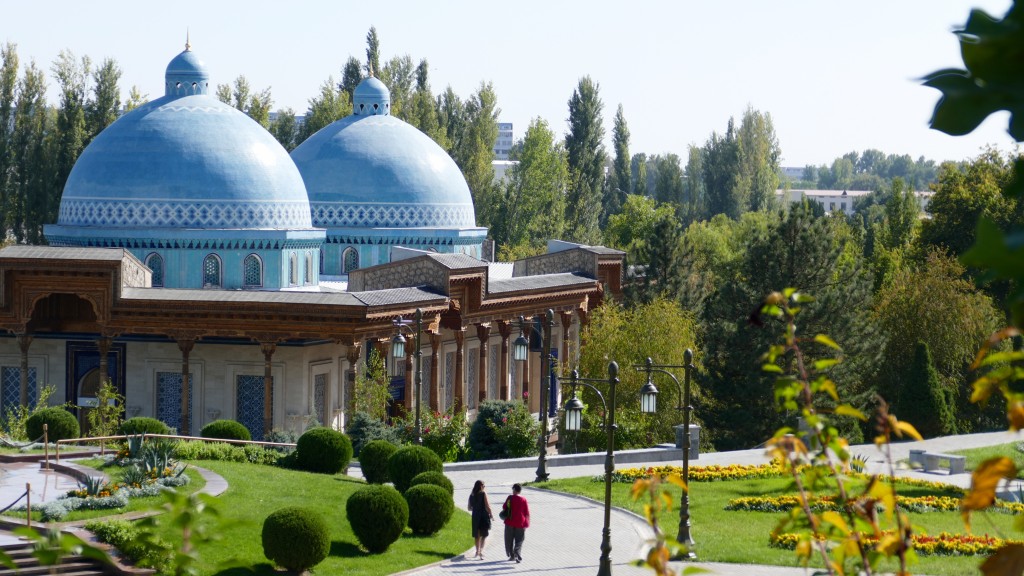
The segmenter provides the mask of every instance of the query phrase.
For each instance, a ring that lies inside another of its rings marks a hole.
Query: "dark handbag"
[[[508,518],[510,511],[510,501],[508,498],[503,504],[502,508],[499,513],[499,517],[501,520],[505,520]]]

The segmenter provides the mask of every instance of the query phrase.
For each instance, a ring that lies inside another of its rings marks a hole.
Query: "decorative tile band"
[[[262,203],[250,202],[191,201],[187,202],[141,200],[78,200],[65,198],[61,201],[58,221],[60,225],[99,226],[121,226],[167,228],[311,228],[309,205],[304,202],[289,202],[277,201]]]
[[[311,206],[314,225],[321,227],[397,227],[401,228],[418,227],[475,227],[475,212],[472,204],[424,204],[312,202]]]

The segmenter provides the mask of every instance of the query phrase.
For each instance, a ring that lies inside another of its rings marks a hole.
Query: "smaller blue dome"
[[[209,75],[205,65],[191,50],[187,43],[186,50],[177,55],[167,66],[165,74],[165,96],[185,96],[199,94],[208,94],[209,88]]]
[[[355,89],[353,95],[353,114],[358,116],[381,115],[390,115],[390,92],[386,85],[376,78],[371,76],[362,81]]]

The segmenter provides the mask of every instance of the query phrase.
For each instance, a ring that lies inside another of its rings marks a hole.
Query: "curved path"
[[[462,471],[453,466],[445,472],[456,486],[456,504],[465,507],[473,482],[478,479],[484,480],[496,520],[495,527],[487,541],[484,560],[471,559],[473,548],[463,555],[428,566],[401,573],[422,576],[448,576],[474,574],[548,574],[560,576],[593,576],[598,570],[604,505],[591,500],[528,488],[523,493],[530,503],[531,525],[526,534],[521,565],[508,561],[504,553],[501,524],[496,512],[515,482],[525,483],[534,480],[535,467],[517,469]],[[652,534],[642,518],[624,511],[614,510],[611,523],[613,573],[618,576],[649,576],[654,573],[630,564],[644,554],[646,541]],[[895,460],[907,458],[910,448],[944,452],[1024,440],[1024,436],[1007,432],[997,432],[940,438],[919,442],[908,442],[892,446]],[[802,568],[698,562],[694,564],[722,576],[806,576],[811,573]],[[703,454],[691,465],[761,463],[769,461],[762,449]],[[551,478],[568,478],[603,474],[603,465],[549,467]],[[853,452],[868,456],[871,471],[881,471],[884,461],[880,452],[874,445],[853,446]],[[970,474],[952,476],[901,471],[905,474],[969,486]],[[643,466],[647,464],[623,464],[619,468]],[[685,565],[673,563],[677,569]]]

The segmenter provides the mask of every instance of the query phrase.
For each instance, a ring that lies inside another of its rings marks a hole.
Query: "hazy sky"
[[[688,144],[702,145],[713,131],[724,132],[729,116],[739,118],[748,105],[772,115],[786,166],[827,163],[846,152],[868,148],[941,160],[973,157],[988,142],[1008,150],[1013,143],[1005,131],[1006,115],[993,116],[969,137],[950,137],[926,126],[939,92],[920,86],[919,77],[937,69],[963,65],[953,28],[963,24],[975,5],[1001,18],[1009,6],[1009,0],[707,1],[505,1],[294,2],[195,0],[156,2],[20,0],[1,4],[0,42],[15,42],[23,63],[32,58],[47,71],[62,48],[97,61],[110,56],[121,65],[123,94],[134,84],[151,98],[161,96],[164,67],[183,48],[188,28],[194,50],[207,64],[214,83],[227,83],[244,73],[256,89],[271,87],[275,108],[290,107],[301,113],[329,75],[337,78],[348,55],[365,58],[365,35],[375,25],[381,39],[382,60],[408,53],[416,61],[427,57],[435,94],[450,84],[464,99],[484,80],[494,82],[503,121],[512,121],[519,139],[532,118],[541,116],[560,134],[566,131],[567,102],[580,77],[588,74],[600,83],[608,144],[616,106],[622,103],[631,132],[631,152],[678,153],[685,161]]]

